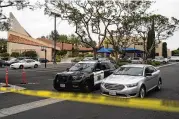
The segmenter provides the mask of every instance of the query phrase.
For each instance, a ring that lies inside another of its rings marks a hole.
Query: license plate
[[[110,90],[109,95],[111,95],[115,96],[116,94],[116,92],[115,91],[111,91]]]
[[[60,84],[60,87],[64,88],[65,86],[65,84]]]

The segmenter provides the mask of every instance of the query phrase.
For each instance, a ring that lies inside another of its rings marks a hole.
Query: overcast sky
[[[9,12],[12,12],[17,19],[20,23],[26,30],[31,36],[35,38],[48,35],[54,28],[54,21],[53,17],[51,17],[44,15],[44,13],[43,9],[32,11],[28,9],[26,9],[18,11],[14,8],[7,8],[2,11],[7,15],[9,15]],[[157,2],[153,5],[153,9],[155,9],[157,13],[159,13],[168,17],[175,17],[179,19],[179,0],[156,0]],[[73,26],[69,26],[67,22],[63,21],[58,21],[57,29],[60,34],[66,34],[68,35],[74,33],[74,29]],[[171,50],[178,48],[179,46],[179,30],[177,33],[176,31],[173,37],[172,37],[167,40],[166,41],[168,45],[168,48],[173,49]],[[7,32],[0,32],[0,37],[7,38]],[[34,2],[36,0],[29,0]]]

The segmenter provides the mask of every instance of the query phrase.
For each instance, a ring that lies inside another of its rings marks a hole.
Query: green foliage
[[[147,64],[155,66],[157,66],[161,65],[161,63],[157,61],[147,61]]]
[[[167,43],[165,41],[162,45],[162,56],[165,58],[167,58]]]
[[[56,57],[56,62],[60,62],[61,61],[61,57],[62,56],[58,55]]]
[[[36,52],[37,51],[24,51],[21,55],[25,57],[36,58],[38,56]]]
[[[1,53],[0,55],[2,58],[0,59],[7,60],[8,60],[10,55],[9,54],[9,53],[4,52],[6,53]]]
[[[85,57],[93,57],[93,54],[86,54]]]
[[[74,48],[72,48],[72,57],[74,57],[78,56],[79,52],[79,50]]]
[[[84,58],[82,57],[78,57],[70,61],[74,62],[78,62],[82,60]]]
[[[20,56],[20,53],[18,52],[12,52],[11,55],[11,57],[15,57],[16,58]]]
[[[151,28],[148,32],[147,43],[147,47],[148,55],[147,53],[148,57],[149,58],[155,58],[155,33],[154,24],[154,20],[152,20],[152,24]]]
[[[65,50],[60,50],[62,51],[57,51],[57,55],[63,56],[67,54],[67,51]]]
[[[9,53],[1,53],[1,57],[9,57],[10,56]]]
[[[31,3],[27,0],[0,0],[0,31],[4,31],[9,30],[10,24],[9,25],[10,21],[9,19],[8,21],[8,19],[5,15],[3,11],[4,8],[12,7],[16,7],[18,11],[19,10],[22,9],[26,7],[30,7],[28,8],[32,9],[35,7],[29,4]]]

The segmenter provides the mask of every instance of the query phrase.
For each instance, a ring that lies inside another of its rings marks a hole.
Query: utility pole
[[[53,38],[54,42],[54,62],[52,63],[56,64],[56,42],[57,38],[56,35],[57,37],[56,26],[56,14],[54,14],[54,40]]]

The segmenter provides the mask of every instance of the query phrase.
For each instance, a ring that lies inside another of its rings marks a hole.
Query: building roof
[[[92,48],[80,47],[79,46],[79,50],[82,51],[92,51],[93,49]]]
[[[31,36],[21,25],[12,13],[11,11],[10,13],[10,17],[11,21],[10,19],[11,25],[10,31],[14,31],[15,32],[26,36],[31,37]]]
[[[30,40],[14,35],[10,34],[8,40],[8,42],[10,42],[22,44],[30,45],[39,46],[44,46],[41,44]]]
[[[29,40],[27,39],[16,35],[10,34],[8,40],[8,42],[10,42],[24,44],[29,45],[40,46],[44,46],[44,44],[45,42],[46,46],[45,44],[46,47],[50,47],[53,48],[53,44],[54,44],[52,40],[47,39],[43,38],[39,38],[36,40],[39,40],[43,42],[43,44],[41,43],[39,43],[35,41]],[[64,43],[63,44],[63,49],[62,47],[62,43],[58,42],[57,42],[56,46],[58,51],[58,49],[68,50],[68,51],[72,50],[72,44]],[[80,47],[79,46],[79,50],[82,51],[90,51],[94,50],[92,48]]]

